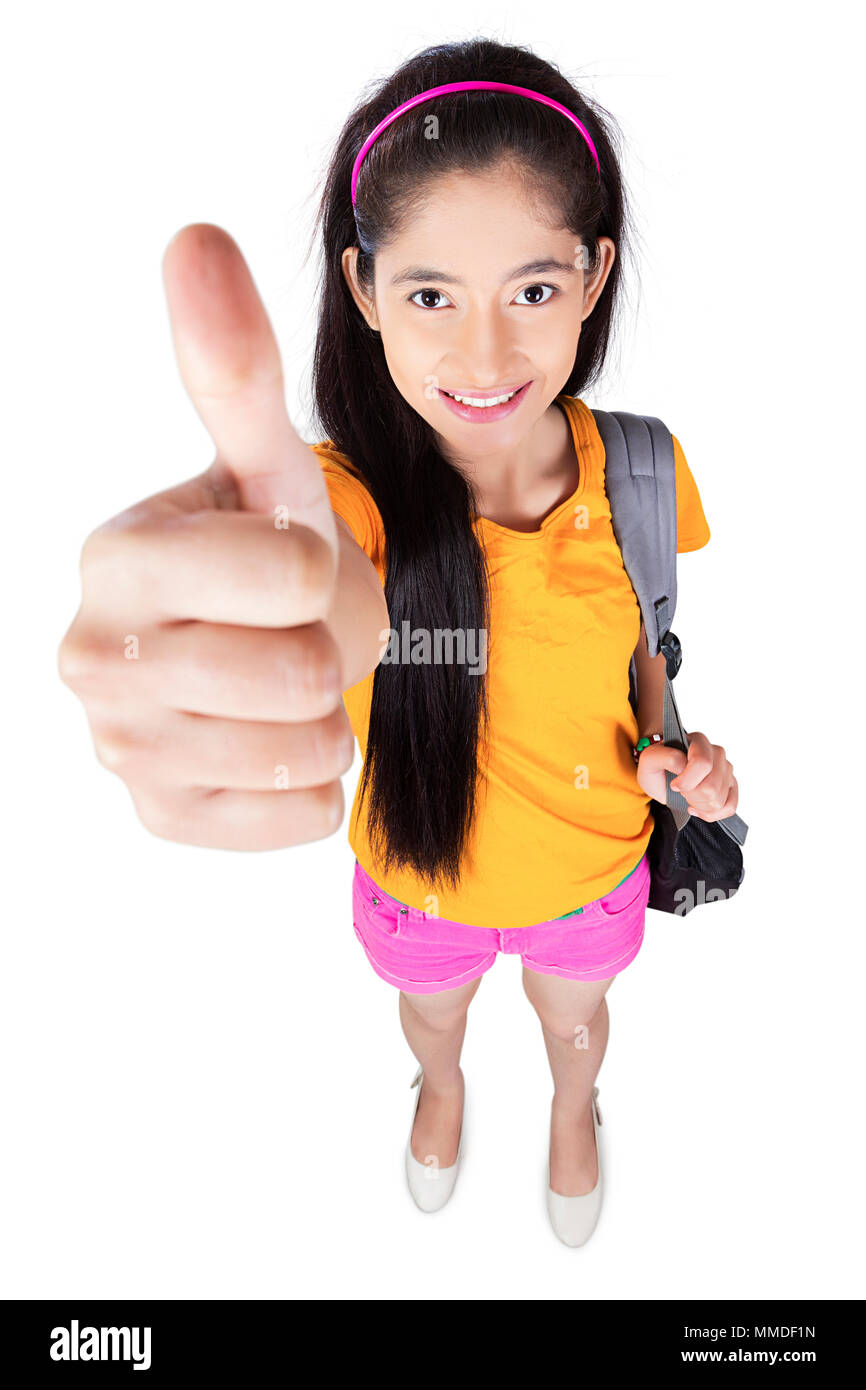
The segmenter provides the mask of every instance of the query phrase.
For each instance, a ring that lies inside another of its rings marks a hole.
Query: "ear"
[[[378,318],[373,301],[369,299],[360,286],[357,274],[357,261],[360,247],[352,246],[345,249],[341,258],[342,271],[356,305],[370,328],[376,332],[380,332]]]
[[[587,272],[584,285],[584,312],[582,316],[582,321],[588,318],[601,294],[614,262],[616,255],[616,247],[612,239],[608,237],[598,238],[599,262],[594,272]]]

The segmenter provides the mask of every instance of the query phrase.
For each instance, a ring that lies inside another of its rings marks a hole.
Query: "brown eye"
[[[547,290],[551,291],[548,299],[540,299],[534,298],[530,303],[529,307],[549,302],[549,299],[559,292],[556,287],[547,285],[536,284],[527,287],[518,294],[534,294]]]
[[[416,292],[409,297],[409,302],[416,302],[416,296],[421,295],[443,299],[444,297],[440,291],[430,288],[426,288]],[[417,307],[428,309],[435,309],[441,306],[434,304],[426,303]]]

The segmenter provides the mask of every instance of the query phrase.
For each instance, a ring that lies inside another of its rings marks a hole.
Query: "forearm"
[[[666,667],[665,657],[661,653],[650,659],[647,649],[645,630],[642,623],[639,640],[634,653],[636,669],[638,738],[662,732]]]

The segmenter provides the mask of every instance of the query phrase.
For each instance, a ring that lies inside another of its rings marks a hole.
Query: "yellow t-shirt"
[[[577,491],[548,514],[537,532],[519,532],[481,517],[474,522],[489,562],[491,608],[486,675],[490,715],[488,753],[479,770],[477,812],[462,863],[459,889],[439,891],[407,869],[384,876],[372,857],[357,789],[349,824],[349,842],[359,862],[385,892],[411,906],[453,920],[489,928],[514,929],[561,916],[609,892],[640,862],[654,828],[649,798],[638,785],[631,748],[638,738],[637,722],[628,699],[630,659],[640,634],[641,614],[614,535],[604,481],[605,450],[590,409],[579,399],[561,395],[556,400],[570,420],[579,467]],[[311,445],[322,466],[333,510],[343,517],[385,584],[383,524],[375,503],[349,461],[327,443]],[[699,495],[678,440],[674,439],[677,503],[677,548],[679,552],[701,548],[711,537]],[[375,671],[344,694],[344,704],[364,757]]]

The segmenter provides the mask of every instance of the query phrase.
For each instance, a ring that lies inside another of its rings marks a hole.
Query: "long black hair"
[[[609,346],[622,282],[622,255],[631,246],[624,186],[617,155],[617,127],[605,109],[579,92],[556,67],[524,48],[479,38],[429,47],[406,62],[357,106],[343,126],[326,175],[316,223],[322,229],[323,277],[313,369],[313,401],[316,427],[359,471],[380,513],[385,531],[385,597],[392,631],[417,628],[489,632],[490,603],[485,555],[472,521],[478,510],[472,484],[442,454],[431,426],[405,401],[390,376],[381,339],[360,314],[343,275],[341,258],[346,247],[358,246],[357,276],[372,300],[376,252],[394,235],[432,179],[451,170],[478,174],[505,160],[561,210],[561,225],[579,237],[589,256],[589,273],[598,268],[598,237],[612,237],[618,252],[593,311],[582,325],[573,369],[562,391],[575,397],[599,376]],[[397,662],[380,663],[375,672],[361,799],[368,794],[367,822],[374,858],[384,869],[407,866],[430,883],[459,884],[462,857],[474,822],[489,716],[485,676],[463,664]],[[476,78],[531,88],[562,103],[586,125],[598,151],[601,179],[584,139],[559,112],[515,94],[478,89],[428,99],[387,127],[364,159],[353,210],[349,183],[355,155],[376,124],[401,103],[428,88]],[[448,138],[424,139],[424,121],[437,113]]]

